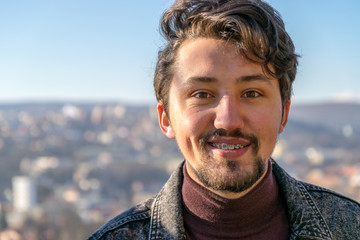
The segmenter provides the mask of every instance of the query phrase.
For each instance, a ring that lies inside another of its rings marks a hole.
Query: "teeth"
[[[212,146],[220,149],[227,150],[233,150],[235,149],[244,148],[244,146],[240,144],[234,144],[236,145],[231,144],[221,143],[211,143]]]

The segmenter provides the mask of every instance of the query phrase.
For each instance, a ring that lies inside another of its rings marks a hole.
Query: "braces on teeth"
[[[232,150],[242,148],[244,148],[244,146],[240,144],[234,144],[236,145],[231,144],[227,144],[223,143],[219,144],[220,143],[211,143],[212,146],[220,149],[227,150]]]

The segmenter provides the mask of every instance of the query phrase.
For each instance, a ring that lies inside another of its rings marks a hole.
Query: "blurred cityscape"
[[[152,105],[130,105],[115,103],[25,103],[21,104],[0,104],[0,240],[12,239],[77,240],[84,239],[108,220],[138,202],[157,193],[166,181],[172,171],[183,160],[174,141],[167,139],[161,132],[158,126],[156,107]],[[301,105],[292,107],[289,121],[284,133],[280,137],[273,155],[274,159],[291,174],[299,179],[332,189],[360,202],[360,104],[333,104]]]

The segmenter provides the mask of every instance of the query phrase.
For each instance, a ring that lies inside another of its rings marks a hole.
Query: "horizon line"
[[[6,105],[29,104],[70,104],[74,103],[85,104],[97,104],[95,103],[103,104],[110,103],[115,104],[113,103],[132,105],[148,105],[157,104],[157,101],[155,99],[151,100],[144,100],[146,99],[138,100],[114,99],[108,98],[110,99],[82,99],[60,98],[55,99],[28,99],[6,100],[0,100],[0,105]],[[360,98],[338,99],[334,98],[332,99],[321,99],[311,100],[305,99],[301,100],[297,99],[292,99],[292,106],[301,105],[307,105],[314,104],[318,105],[327,104],[360,104]]]

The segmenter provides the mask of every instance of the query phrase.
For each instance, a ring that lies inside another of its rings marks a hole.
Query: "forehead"
[[[231,79],[254,75],[261,76],[267,79],[274,79],[268,74],[264,73],[262,66],[250,60],[239,51],[235,44],[230,41],[219,40],[208,38],[200,38],[196,39],[188,40],[182,44],[178,50],[175,65],[175,78],[180,78],[183,80],[189,79],[195,77],[209,77],[217,79]]]
[[[177,52],[176,64],[180,64],[189,62],[196,63],[201,63],[200,60],[205,62],[209,64],[209,63],[213,63],[218,62],[215,60],[220,60],[219,57],[243,57],[239,52],[234,43],[228,41],[220,40],[209,38],[198,38],[194,39],[187,40],[182,43]]]

